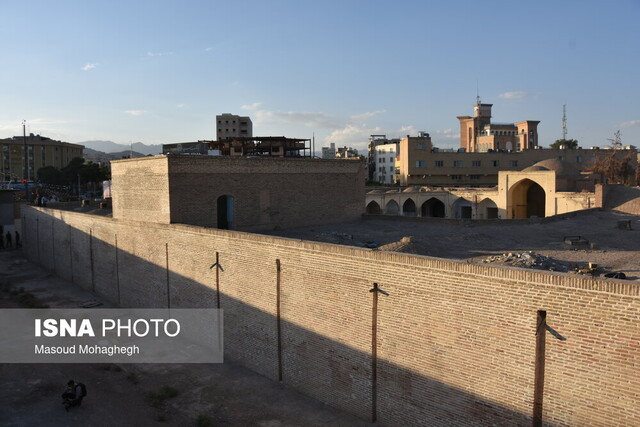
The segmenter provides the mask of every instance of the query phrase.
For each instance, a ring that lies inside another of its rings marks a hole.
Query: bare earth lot
[[[255,426],[269,427],[292,426],[364,426],[368,423],[329,407],[248,370],[230,363],[181,365],[175,364],[0,364],[0,426],[71,426],[75,425],[104,426]],[[39,301],[53,308],[72,308],[91,301],[103,302],[96,296],[58,278],[23,259],[19,251],[0,251],[0,309],[24,307],[25,302],[32,306]],[[60,396],[68,379],[84,382],[89,390],[81,407],[65,412]],[[178,391],[178,396],[166,399],[154,407],[148,398],[149,392],[157,392],[164,386],[169,386]],[[26,292],[16,292],[20,288]]]
[[[265,234],[308,240],[362,247],[368,242],[375,242],[380,245],[390,245],[385,249],[442,258],[458,259],[474,263],[483,263],[490,255],[526,252],[530,251],[559,261],[559,265],[585,266],[589,262],[596,263],[606,271],[623,271],[629,280],[640,281],[640,217],[609,211],[598,211],[544,223],[530,224],[504,222],[500,223],[454,224],[448,221],[420,221],[366,220],[334,225],[314,226],[269,232]],[[596,245],[594,250],[587,245],[571,246],[564,243],[564,236],[578,235]],[[631,220],[632,230],[618,229],[618,221]],[[411,243],[405,245],[393,243],[412,235]]]

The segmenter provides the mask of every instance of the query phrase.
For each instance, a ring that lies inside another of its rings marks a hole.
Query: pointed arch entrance
[[[371,201],[367,206],[366,209],[366,213],[369,214],[381,214],[382,212],[379,204],[375,201]]]
[[[546,195],[544,189],[537,183],[529,179],[524,179],[512,187],[509,193],[511,213],[511,218],[528,218],[534,216],[541,217],[545,217]]]
[[[414,201],[410,198],[403,203],[403,215],[406,216],[416,216],[416,206]]]
[[[445,218],[445,204],[437,198],[432,197],[421,205],[421,215],[424,217],[434,217]]]
[[[390,200],[387,204],[386,206],[385,213],[387,215],[399,215],[399,207],[398,203],[394,200]]]

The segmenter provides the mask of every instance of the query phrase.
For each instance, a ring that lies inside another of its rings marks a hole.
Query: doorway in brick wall
[[[234,221],[233,196],[227,195],[223,195],[217,198],[217,228],[222,229],[233,229]]]

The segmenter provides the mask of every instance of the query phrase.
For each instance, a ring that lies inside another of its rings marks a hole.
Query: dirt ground
[[[219,364],[13,364],[0,364],[0,425],[5,426],[70,426],[79,424],[93,426],[251,426],[273,427],[290,426],[362,426],[370,424],[338,411],[244,368],[229,363]],[[33,307],[40,302],[52,308],[73,308],[89,302],[103,303],[102,308],[110,306],[98,297],[50,274],[25,260],[19,251],[0,251],[0,308]],[[74,407],[67,413],[61,403],[61,395],[69,378],[87,384],[87,396],[80,407]],[[173,387],[179,394],[153,405],[148,394],[167,386]]]
[[[557,260],[559,265],[583,267],[590,262],[598,264],[600,268],[596,275],[611,271],[624,272],[628,280],[640,281],[640,217],[609,211],[599,211],[576,215],[575,217],[534,224],[514,223],[452,223],[444,221],[416,221],[366,220],[334,225],[314,226],[269,232],[265,234],[338,244],[363,247],[370,241],[383,247],[375,250],[392,250],[436,257],[464,260],[473,263],[482,263],[492,255],[530,251]],[[588,245],[571,246],[565,243],[564,236],[579,236],[588,241]],[[630,220],[631,230],[618,228],[618,221]],[[412,237],[410,244],[400,244],[402,237]],[[591,243],[596,247],[591,249]]]

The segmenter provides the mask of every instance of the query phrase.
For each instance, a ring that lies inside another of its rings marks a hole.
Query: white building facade
[[[382,184],[390,185],[395,183],[396,175],[396,169],[395,165],[397,153],[397,144],[393,143],[380,145],[375,147],[375,168],[373,177],[374,181],[377,181]]]

